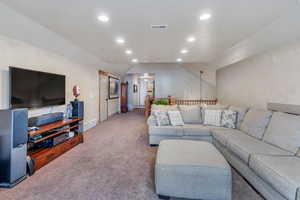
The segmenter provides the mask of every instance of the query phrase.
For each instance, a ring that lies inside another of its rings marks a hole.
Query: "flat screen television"
[[[38,108],[50,106],[61,105],[65,105],[65,76],[61,75],[30,70],[13,67],[9,67],[10,85],[10,102],[11,108]]]

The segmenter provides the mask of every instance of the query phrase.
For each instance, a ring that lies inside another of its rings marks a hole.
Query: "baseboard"
[[[99,120],[93,119],[95,120],[92,120],[88,122],[84,123],[84,131],[86,131],[96,126],[98,121]]]

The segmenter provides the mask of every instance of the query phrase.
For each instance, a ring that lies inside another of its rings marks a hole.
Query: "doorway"
[[[155,81],[154,74],[150,74],[146,73],[142,75],[140,75],[139,80],[139,106],[140,108],[144,108],[145,104],[145,100],[148,95],[152,98],[156,97],[155,96]]]

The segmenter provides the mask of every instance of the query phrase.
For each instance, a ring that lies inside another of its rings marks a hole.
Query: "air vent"
[[[167,25],[151,25],[151,28],[156,29],[165,29],[169,26]]]

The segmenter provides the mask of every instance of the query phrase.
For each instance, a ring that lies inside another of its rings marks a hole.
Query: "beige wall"
[[[290,104],[300,104],[300,91],[299,87],[300,79],[300,41],[294,43],[253,57],[221,69],[217,70],[217,93],[219,100],[223,103],[227,104],[248,105],[260,108],[266,108],[267,102],[272,102]]]
[[[97,121],[99,117],[99,110],[98,75],[98,69],[90,66],[81,65],[71,61],[61,56],[56,55],[44,50],[25,43],[2,36],[0,36],[0,77],[0,108],[3,109],[8,108],[9,104],[8,87],[9,89],[8,80],[8,66],[13,66],[36,70],[66,75],[66,98],[67,102],[73,99],[72,92],[72,87],[77,83],[81,88],[81,93],[80,100],[85,101],[85,125],[89,127],[93,126]],[[64,107],[56,107],[52,108],[47,108],[31,111],[30,114],[34,115],[55,110],[64,110]]]
[[[195,72],[190,69],[186,66],[178,64],[139,64],[136,65],[128,71],[128,74],[143,73],[155,73],[155,96],[158,98],[166,97],[170,95],[180,99],[200,99],[200,79],[198,74],[200,74],[200,70]],[[215,70],[202,69],[205,71],[202,82],[202,97],[205,99],[213,99],[216,97],[215,78]]]

